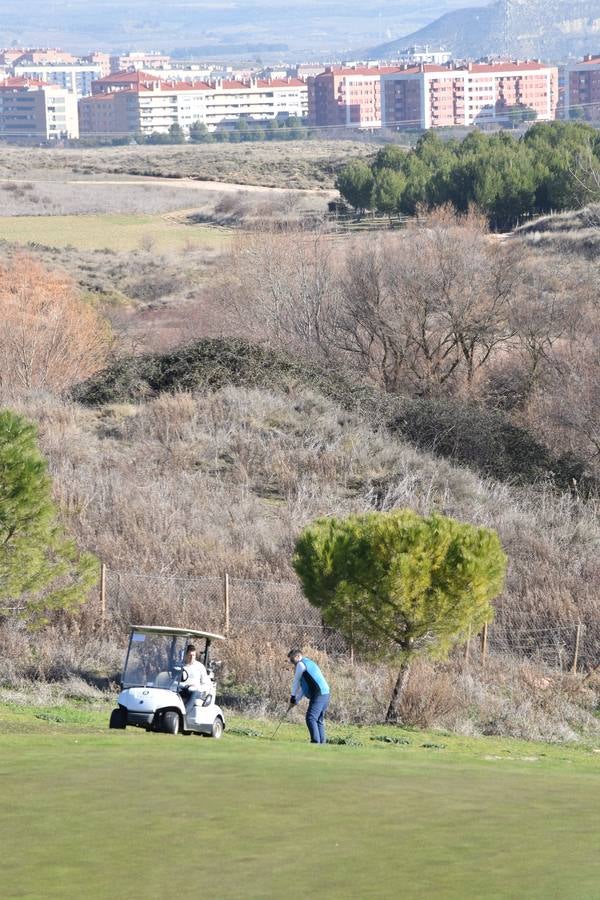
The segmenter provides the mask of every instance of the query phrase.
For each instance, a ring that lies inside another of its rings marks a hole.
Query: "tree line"
[[[492,229],[509,230],[525,217],[579,207],[591,199],[598,180],[594,176],[600,166],[600,138],[593,128],[582,122],[536,123],[519,139],[504,131],[490,135],[475,130],[463,140],[445,140],[437,132],[429,131],[420,138],[415,148],[408,152],[395,145],[384,146],[371,161],[356,159],[347,164],[338,175],[336,185],[342,197],[360,216],[370,209],[391,217],[399,215],[413,216],[421,206],[430,209],[450,203],[460,214],[475,206],[485,213]]]
[[[220,128],[213,132],[201,121],[193,122],[189,129],[189,140],[193,143],[229,143],[271,141],[303,140],[312,136],[301,119],[295,116],[291,116],[283,120],[277,119],[261,122],[252,122],[242,117],[238,118],[233,126]],[[168,133],[153,132],[149,135],[137,134],[134,141],[139,144],[182,144],[187,142],[188,136],[182,127],[175,123],[169,129]]]

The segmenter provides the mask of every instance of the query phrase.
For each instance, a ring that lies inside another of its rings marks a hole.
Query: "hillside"
[[[253,387],[226,385],[162,394],[134,404],[120,401],[93,408],[39,397],[19,409],[39,424],[42,449],[49,460],[57,500],[78,542],[98,555],[109,566],[109,603],[124,603],[119,585],[128,585],[137,604],[147,579],[153,604],[166,619],[181,615],[181,599],[174,586],[187,583],[194,593],[208,590],[199,583],[229,572],[233,581],[244,579],[261,583],[294,581],[289,559],[299,530],[318,516],[409,507],[421,513],[437,510],[461,520],[496,528],[510,559],[508,581],[500,603],[494,648],[510,647],[519,659],[525,654],[556,664],[558,646],[570,655],[574,621],[587,624],[580,662],[596,662],[599,642],[596,585],[600,576],[597,548],[600,538],[597,501],[578,502],[543,483],[530,486],[502,483],[417,449],[389,429],[374,425],[304,385],[289,380],[287,386]],[[572,740],[578,731],[597,727],[587,710],[594,697],[582,688],[577,697],[555,683],[551,698],[539,691],[534,669],[495,657],[480,681],[467,673],[423,668],[411,697],[410,721],[435,721],[461,730],[473,722],[478,731]],[[114,639],[122,639],[115,624],[112,644],[100,644],[94,634],[94,603],[86,614],[90,635],[85,641],[52,630],[29,651],[7,631],[4,665],[29,672],[104,672],[115,663]],[[230,670],[271,704],[280,696],[278,663],[265,661],[244,639],[231,650]],[[371,705],[351,692],[347,673],[340,672],[337,686],[339,715],[377,717]],[[386,672],[364,671],[378,696],[386,693]],[[264,628],[268,641],[281,642],[281,627]],[[275,589],[282,602],[286,596],[283,584]]]
[[[552,0],[548,3],[541,0],[514,0],[511,4],[510,56],[521,58],[537,58],[557,62],[580,57],[585,53],[598,51],[600,11],[600,0]],[[457,58],[467,57],[476,58],[489,55],[501,55],[506,52],[504,45],[504,2],[451,11],[422,28],[396,40],[371,48],[370,53],[376,58],[391,58],[404,48],[412,44],[443,45]]]
[[[598,258],[600,247],[600,204],[592,203],[578,210],[552,214],[535,219],[516,230],[515,236],[525,241],[528,247],[536,251],[574,256],[578,255],[586,259],[593,260]]]
[[[468,466],[486,476],[528,483],[549,479],[562,488],[568,488],[575,477],[581,489],[596,493],[596,485],[583,477],[584,466],[571,456],[557,457],[524,429],[514,424],[500,412],[463,402],[392,397],[371,386],[354,382],[344,375],[306,362],[286,352],[267,349],[240,339],[204,339],[167,352],[123,357],[104,372],[75,388],[74,398],[85,405],[98,407],[113,403],[137,403],[182,391],[214,391],[228,387],[260,389],[287,392],[302,389],[317,392],[374,428],[384,427],[419,447]]]

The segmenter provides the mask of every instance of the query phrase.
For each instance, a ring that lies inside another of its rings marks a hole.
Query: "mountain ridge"
[[[600,0],[549,0],[511,0],[508,54],[514,58],[538,58],[551,62],[580,58],[583,54],[600,52]],[[446,13],[426,26],[401,38],[371,48],[368,53],[375,58],[391,58],[409,45],[418,44],[443,45],[456,58],[474,58],[506,54],[505,39],[504,0],[497,0],[486,6],[466,7]]]

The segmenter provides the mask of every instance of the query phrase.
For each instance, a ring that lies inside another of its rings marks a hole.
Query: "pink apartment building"
[[[377,67],[371,66],[357,67],[333,67],[327,67],[324,72],[308,79],[308,91],[309,123],[317,126],[332,126],[380,127],[381,123],[381,80],[384,75],[399,72],[399,67]]]
[[[558,101],[558,68],[534,62],[471,63],[461,66],[443,66],[423,64],[392,73],[382,73],[382,125],[390,127],[414,127],[423,129],[448,126],[465,126],[501,123],[509,119],[511,108],[525,107],[535,110],[538,120],[555,120]]]
[[[569,117],[571,109],[578,109],[587,121],[598,121],[600,117],[600,56],[587,55],[580,62],[569,65],[566,69],[565,102],[565,116]]]

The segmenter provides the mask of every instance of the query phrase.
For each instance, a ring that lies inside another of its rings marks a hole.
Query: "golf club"
[[[271,740],[274,739],[281,725],[284,721],[292,708],[292,705],[289,705],[283,715],[280,719],[275,730],[271,736]]]

